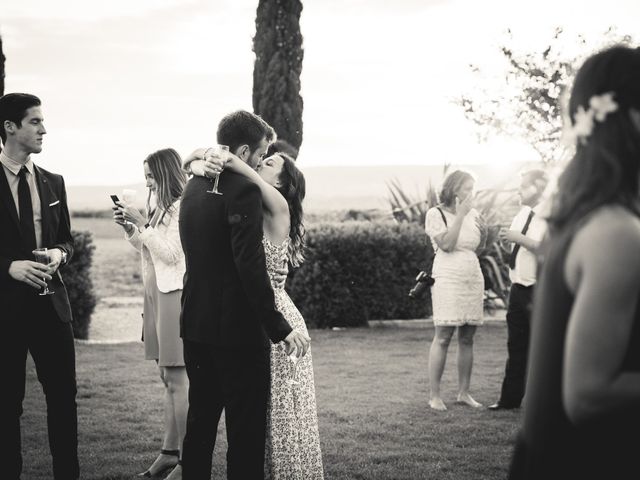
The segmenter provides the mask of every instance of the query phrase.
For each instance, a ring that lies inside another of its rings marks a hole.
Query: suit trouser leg
[[[7,369],[7,389],[0,397],[0,431],[6,432],[7,460],[2,466],[3,478],[15,479],[20,477],[22,466],[20,420],[23,410],[22,405],[25,392],[25,376],[27,351],[31,352],[46,399],[49,442],[53,459],[54,479],[78,479],[77,436],[75,361],[73,334],[70,324],[61,322],[54,310],[49,298],[36,296],[35,292],[17,307],[11,308],[5,328],[8,340],[0,350],[0,363]]]
[[[11,480],[19,479],[22,471],[21,439],[20,418],[23,412],[22,404],[25,393],[25,372],[28,347],[24,335],[20,333],[19,329],[9,326],[10,334],[0,350],[0,364],[5,368],[6,376],[6,389],[0,396],[0,431],[5,439],[5,455],[1,456],[6,459],[0,468],[2,472],[2,477]]]
[[[499,404],[510,407],[517,407],[521,404],[525,391],[526,374],[530,332],[530,322],[533,293],[534,287],[527,287],[517,284],[512,284],[510,293],[508,310],[506,317],[508,336],[507,343],[508,357],[506,363],[504,381],[503,379]]]
[[[184,340],[184,356],[187,374],[189,379],[189,403],[186,432],[183,444],[182,459],[182,474],[184,480],[207,480],[211,478],[212,456],[216,440],[218,424],[223,408],[223,398],[213,356],[210,345]]]
[[[29,336],[29,350],[34,361],[38,377],[44,391],[47,407],[47,418],[49,443],[53,461],[53,473],[56,480],[78,479],[79,475],[77,429],[77,421],[75,353],[72,324],[60,321],[49,298],[39,296],[36,301],[35,318],[31,319],[40,334]]]
[[[264,468],[267,410],[270,387],[270,352],[268,344],[266,348],[256,347],[247,352],[221,352],[221,363],[226,362],[227,366],[223,370],[223,383],[226,397],[225,408],[228,444],[227,459],[227,478],[233,480],[262,480],[264,476]]]
[[[202,480],[210,478],[213,454],[219,419],[224,407],[228,442],[227,461],[227,475],[228,479],[249,480],[264,478],[264,457],[266,426],[266,413],[269,390],[269,349],[228,349],[184,340],[184,353],[189,383],[189,408],[186,434],[183,446],[182,461],[183,480]]]

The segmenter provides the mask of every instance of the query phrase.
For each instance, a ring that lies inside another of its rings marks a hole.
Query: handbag
[[[408,292],[409,297],[413,298],[417,298],[422,292],[429,288],[435,283],[435,279],[432,277],[432,273],[433,261],[435,258],[435,252],[434,257],[428,267],[427,271],[420,271],[414,280],[417,282],[412,289]],[[440,207],[436,207],[440,213],[444,222],[445,226],[449,227],[448,226],[446,218],[443,213]]]

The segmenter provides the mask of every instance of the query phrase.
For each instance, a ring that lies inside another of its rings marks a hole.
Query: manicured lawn
[[[312,331],[320,433],[327,479],[407,479],[458,480],[503,479],[506,474],[513,440],[520,418],[520,412],[490,412],[454,404],[457,380],[454,343],[451,348],[443,382],[443,395],[450,409],[443,413],[432,412],[427,405],[427,352],[434,331],[430,328],[372,328],[335,331]],[[83,479],[128,479],[148,466],[161,447],[162,425],[161,386],[154,363],[143,360],[142,344],[101,345],[78,343],[77,348],[80,460]],[[51,463],[47,442],[44,400],[31,361],[28,365],[27,386],[23,424],[24,480],[51,479]],[[496,400],[504,368],[506,331],[503,323],[492,323],[481,328],[477,334],[472,390],[476,399],[486,405]],[[224,478],[226,441],[222,430],[214,456],[214,478]]]

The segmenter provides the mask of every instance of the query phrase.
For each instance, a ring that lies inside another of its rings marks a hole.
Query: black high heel
[[[165,478],[165,479],[177,478],[172,476],[174,473],[179,466],[181,470],[182,464],[182,460],[180,459],[179,458],[177,466],[172,469],[170,473]],[[180,480],[182,477],[182,472],[180,469]]]
[[[153,473],[150,468],[145,471],[141,473],[137,474],[137,477],[150,478],[156,478],[169,470],[174,468],[179,462],[179,458],[180,454],[179,450],[168,450],[162,449],[160,453],[167,456],[175,456],[177,462],[166,465],[157,471]]]

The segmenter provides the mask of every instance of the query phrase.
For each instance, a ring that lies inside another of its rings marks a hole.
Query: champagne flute
[[[125,204],[132,204],[134,203],[136,199],[137,191],[133,189],[123,189],[122,192],[122,199]],[[126,225],[127,224],[133,225],[133,223],[128,221],[125,221]]]
[[[215,157],[219,158],[229,152],[229,147],[226,145],[221,145],[219,144],[214,147],[210,148],[205,151],[204,158],[205,162],[208,158]],[[218,190],[218,186],[220,173],[217,173],[214,179],[213,186],[212,190],[207,190],[207,193],[211,193],[221,195],[223,194]]]
[[[299,360],[297,356],[295,351],[288,355],[288,360],[292,363],[291,370],[291,378],[287,381],[291,385],[298,385],[300,382],[296,380],[297,374],[297,368]]]
[[[52,261],[49,254],[47,248],[38,248],[34,250],[35,261],[43,265],[47,265]],[[56,292],[49,289],[49,286],[45,279],[45,283],[47,283],[41,292],[39,292],[39,295],[50,295]]]

